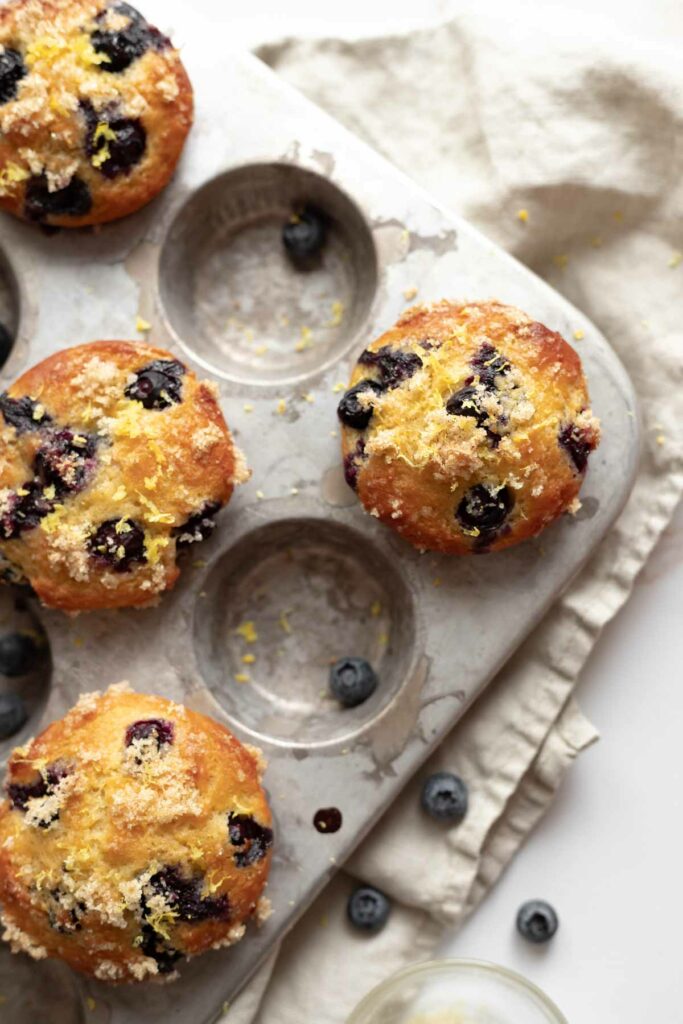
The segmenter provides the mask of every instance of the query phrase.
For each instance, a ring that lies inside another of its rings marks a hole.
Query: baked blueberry
[[[222,506],[216,502],[206,502],[198,512],[193,515],[182,525],[173,530],[177,547],[186,547],[194,543],[208,539],[216,528],[215,516]]]
[[[324,215],[316,208],[307,204],[301,211],[294,214],[282,229],[282,240],[285,251],[293,263],[301,268],[313,263],[320,256],[326,240],[326,224]]]
[[[61,217],[66,216],[81,217],[87,215],[92,207],[92,197],[87,184],[76,175],[64,188],[54,191],[49,190],[47,177],[43,174],[31,177],[26,185],[24,209],[26,218],[31,221],[40,222],[51,216]]]
[[[468,790],[466,785],[460,777],[450,772],[442,771],[432,775],[424,782],[421,794],[421,805],[425,812],[435,819],[455,824],[463,820],[467,812],[468,806]]]
[[[172,745],[174,738],[174,724],[166,719],[146,719],[136,721],[127,727],[125,735],[125,747],[129,746],[137,740],[146,740],[150,738],[154,738],[158,751],[164,746]]]
[[[272,844],[273,838],[273,832],[271,828],[259,824],[251,815],[228,812],[228,833],[231,844],[237,847],[242,847],[234,855],[235,864],[239,867],[247,867],[263,859]]]
[[[59,761],[46,767],[44,773],[40,774],[33,783],[6,783],[6,791],[12,807],[26,813],[30,800],[37,799],[52,795],[58,785],[69,773],[68,767]],[[46,816],[36,823],[42,828],[48,828],[59,816],[59,810],[46,812]]]
[[[366,349],[360,356],[358,362],[364,365],[375,365],[379,371],[382,385],[386,388],[393,389],[412,377],[423,365],[423,361],[416,353],[395,348],[387,345],[376,351]]]
[[[54,505],[53,499],[46,496],[42,484],[38,481],[34,480],[27,482],[9,497],[5,511],[0,516],[0,539],[8,540],[16,538],[25,531],[35,528],[46,515],[53,511]]]
[[[24,702],[19,694],[11,693],[0,693],[0,740],[4,740],[13,735],[24,725],[27,720],[28,716]]]
[[[14,632],[3,634],[0,638],[0,673],[10,677],[25,675],[35,667],[38,655],[38,648],[33,638],[23,633]]]
[[[54,888],[47,893],[46,900],[46,910],[48,918],[48,922],[53,929],[61,934],[72,934],[81,930],[82,926],[81,919],[85,911],[85,904],[81,901],[73,902],[69,894],[59,888]]]
[[[167,866],[151,876],[148,884],[153,893],[161,896],[177,920],[191,922],[206,920],[211,918],[224,919],[229,916],[229,900],[225,894],[215,898],[201,895],[205,883],[201,876],[184,877],[177,866]],[[143,906],[143,916],[147,907]]]
[[[478,426],[482,426],[488,418],[488,413],[481,407],[481,393],[474,387],[466,386],[453,393],[446,403],[446,410],[448,414],[474,418],[477,422]]]
[[[349,657],[338,660],[330,669],[329,683],[332,694],[344,707],[354,707],[366,701],[376,690],[378,683],[377,675],[368,661],[360,657]]]
[[[129,384],[124,391],[127,398],[140,402],[146,409],[163,410],[181,401],[182,381],[186,368],[176,360],[159,359],[151,362],[136,372],[134,381]]]
[[[65,429],[50,432],[36,452],[34,463],[34,472],[44,486],[54,486],[57,495],[77,492],[83,488],[95,467],[96,439],[92,436]]]
[[[569,455],[574,466],[578,473],[584,473],[586,469],[589,455],[596,445],[577,424],[568,424],[561,428],[558,437],[559,444]]]
[[[365,442],[362,437],[357,442],[353,451],[346,454],[343,463],[344,477],[346,482],[351,488],[355,490],[357,486],[357,480],[361,462],[365,459]]]
[[[502,526],[512,510],[514,503],[514,497],[512,491],[505,485],[498,487],[493,487],[483,484],[477,484],[464,495],[457,508],[456,516],[464,529],[479,534],[492,533]]]
[[[489,389],[495,388],[495,378],[499,375],[504,375],[510,371],[511,364],[491,343],[483,343],[476,356],[472,359],[471,364],[478,375],[481,382]]]
[[[85,148],[93,166],[108,179],[113,179],[122,174],[129,174],[134,166],[139,163],[146,151],[146,131],[140,119],[120,118],[98,121],[96,116],[94,122],[90,122],[86,135]]]
[[[376,395],[381,394],[384,389],[380,384],[371,380],[364,380],[347,391],[338,405],[337,414],[341,422],[350,427],[361,430],[366,428],[373,414],[372,400],[367,396],[367,392],[372,392]],[[361,398],[365,395],[365,401]]]
[[[376,888],[368,886],[360,886],[351,893],[347,905],[347,915],[351,924],[358,929],[370,933],[379,932],[385,925],[390,915],[391,905],[386,895]]]
[[[153,959],[157,963],[159,975],[172,973],[178,960],[182,958],[182,954],[171,947],[161,934],[156,931],[150,924],[144,923],[142,927],[139,942],[139,948],[144,955]]]
[[[42,405],[36,402],[28,396],[24,396],[18,399],[12,398],[5,392],[0,395],[0,410],[6,423],[14,427],[18,434],[37,430],[41,427],[51,422],[51,418],[45,411]]]
[[[553,907],[545,901],[539,900],[531,900],[524,903],[519,909],[516,920],[517,929],[522,936],[529,941],[538,944],[547,942],[554,936],[559,926],[559,920]]]
[[[15,98],[17,94],[19,81],[24,78],[27,72],[22,56],[18,51],[12,48],[6,47],[0,55],[0,104],[4,104]]]
[[[11,351],[14,341],[12,335],[4,323],[0,322],[0,367],[5,363]]]
[[[89,539],[88,546],[92,557],[118,572],[130,572],[134,563],[146,563],[145,542],[144,532],[134,520],[126,518],[108,520],[102,523]]]
[[[104,18],[109,10],[129,19],[129,24],[115,31],[97,29],[91,34],[92,45],[96,52],[103,55],[108,59],[98,66],[103,72],[118,73],[126,69],[149,49],[161,50],[171,45],[170,41],[155,28],[149,25],[138,11],[126,3],[120,3],[103,11],[98,20]]]

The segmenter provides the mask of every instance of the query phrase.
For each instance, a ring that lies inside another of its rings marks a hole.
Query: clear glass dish
[[[474,960],[452,959],[416,964],[393,975],[369,993],[356,1008],[348,1019],[347,1024],[569,1024],[562,1013],[541,990],[515,971],[487,962]]]

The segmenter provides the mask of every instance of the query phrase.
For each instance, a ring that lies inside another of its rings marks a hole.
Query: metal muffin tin
[[[226,58],[221,35],[184,54],[197,94],[198,120],[175,180],[162,197],[136,216],[94,232],[45,234],[5,217],[0,224],[3,275],[18,326],[18,341],[3,374],[4,386],[30,365],[62,346],[98,339],[134,337],[137,314],[153,323],[149,338],[218,381],[224,411],[254,473],[221,515],[214,538],[192,550],[176,589],[152,609],[69,616],[32,607],[50,639],[51,673],[42,692],[35,686],[31,721],[3,752],[67,710],[81,693],[127,678],[136,688],[176,698],[225,722],[242,740],[261,746],[270,764],[265,779],[273,807],[277,839],[269,889],[274,915],[232,949],[207,954],[181,966],[181,979],[172,985],[110,986],[82,980],[57,963],[13,963],[4,952],[0,969],[31,1001],[38,989],[60,992],[49,1019],[57,1024],[109,1021],[113,1024],[208,1024],[216,1019],[400,790],[585,563],[626,501],[639,457],[638,422],[632,385],[614,353],[594,325],[553,290],[455,215],[445,211],[396,169],[249,56]],[[604,434],[582,490],[583,511],[555,524],[536,540],[498,554],[460,559],[418,553],[364,512],[342,479],[336,406],[355,358],[368,341],[395,322],[415,287],[418,300],[495,298],[518,305],[566,337],[584,331],[579,348]],[[300,201],[310,201],[327,211],[332,225],[323,267],[305,274],[291,268],[281,252],[279,226]],[[344,654],[365,655],[377,669],[382,683],[370,701],[343,711],[326,695],[328,664]],[[343,812],[343,826],[336,834],[320,834],[311,825],[315,810],[333,805]],[[251,645],[237,628],[250,620],[259,636]],[[26,1002],[26,1021],[39,1018]]]

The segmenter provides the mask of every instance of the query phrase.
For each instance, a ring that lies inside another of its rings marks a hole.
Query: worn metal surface
[[[554,291],[458,218],[440,208],[399,172],[249,57],[226,60],[219,40],[190,63],[200,114],[179,173],[166,194],[139,215],[92,234],[62,232],[53,238],[3,217],[0,238],[19,320],[19,340],[3,373],[4,383],[60,346],[101,338],[132,337],[137,313],[154,323],[150,338],[218,379],[225,414],[253,470],[252,481],[236,493],[213,538],[196,550],[177,587],[156,609],[92,614],[76,618],[34,609],[50,640],[53,672],[19,741],[65,711],[81,693],[127,677],[136,688],[175,697],[226,722],[243,739],[261,745],[270,763],[266,780],[276,819],[277,843],[269,890],[275,914],[234,949],[209,954],[181,967],[181,980],[172,985],[113,988],[82,981],[57,965],[35,965],[35,977],[60,971],[59,1024],[84,1020],[87,996],[97,1001],[86,1017],[95,1024],[208,1024],[215,1019],[431,751],[590,556],[629,494],[638,455],[638,421],[631,384],[610,347],[592,324]],[[463,559],[418,554],[363,512],[341,477],[334,385],[347,380],[351,363],[366,341],[393,322],[407,304],[403,290],[418,286],[418,299],[494,297],[518,305],[567,337],[582,329],[580,351],[604,434],[582,490],[583,512],[556,524],[537,540],[500,554]],[[279,226],[297,200],[314,201],[334,218],[324,268],[305,274],[293,272],[281,254]],[[343,711],[325,696],[327,664],[347,652],[368,656],[378,669],[382,684],[368,703]],[[335,805],[343,812],[343,828],[335,835],[319,835],[311,825],[316,808]],[[260,638],[251,648],[234,629],[245,620],[254,620]],[[246,684],[234,682],[248,650],[258,655]],[[3,953],[0,975],[28,984]]]

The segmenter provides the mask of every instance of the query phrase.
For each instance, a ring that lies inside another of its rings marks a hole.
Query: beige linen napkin
[[[672,514],[683,487],[683,270],[683,83],[680,55],[661,47],[637,47],[619,38],[614,26],[572,18],[547,25],[539,8],[507,22],[470,13],[440,27],[405,36],[361,41],[285,42],[262,49],[261,56],[283,76],[421,183],[445,204],[462,213],[581,307],[607,335],[630,371],[643,405],[644,451],[635,490],[623,514],[590,563],[440,749],[425,771],[447,766],[464,776],[471,790],[471,811],[462,826],[445,833],[425,820],[418,806],[419,779],[414,781],[229,1012],[225,1024],[341,1024],[364,993],[399,966],[431,954],[445,923],[452,927],[474,909],[547,808],[572,760],[597,736],[571,697],[577,678],[600,631],[628,597],[634,578]],[[395,909],[388,928],[372,939],[354,934],[345,921],[345,903],[353,876],[377,885],[394,897]],[[424,870],[424,848],[429,847],[429,871]]]

